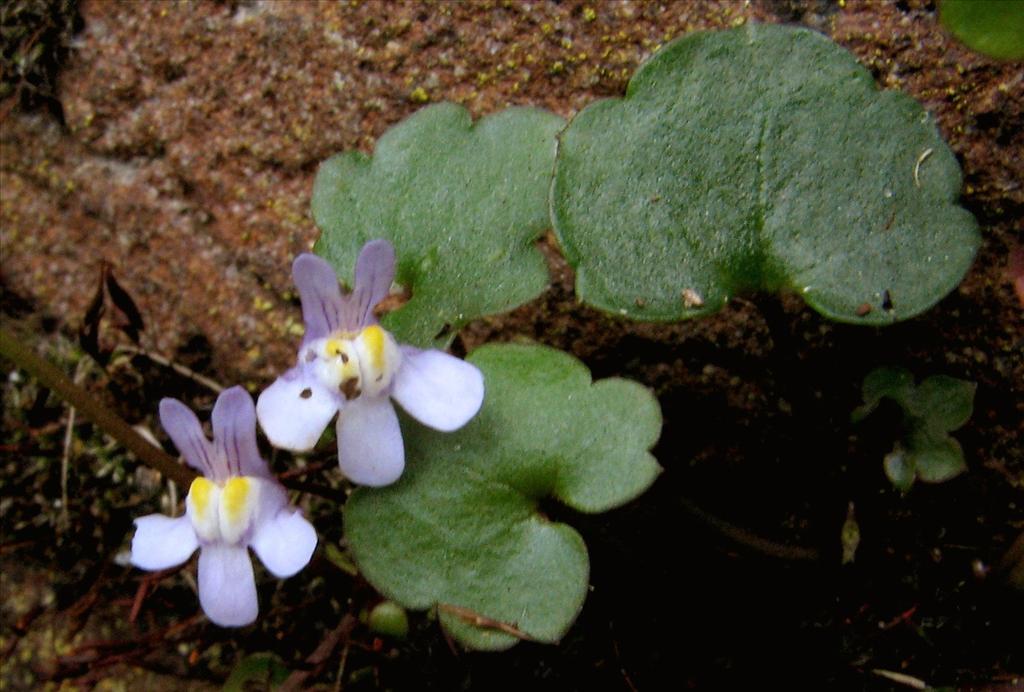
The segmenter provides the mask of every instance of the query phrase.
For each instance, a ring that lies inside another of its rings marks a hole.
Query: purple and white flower
[[[378,324],[372,308],[389,294],[395,271],[395,249],[385,240],[373,240],[364,245],[357,259],[353,292],[342,295],[335,272],[326,261],[308,252],[297,257],[293,264],[293,277],[301,298],[305,331],[296,366],[282,375],[258,397],[257,412],[259,423],[273,445],[295,451],[311,450],[334,415],[339,413],[336,426],[339,464],[342,471],[352,482],[372,486],[385,486],[399,479],[405,464],[403,440],[391,397],[420,422],[439,431],[453,431],[463,426],[479,411],[484,395],[483,376],[475,366],[438,350],[422,350],[400,344]]]
[[[131,564],[143,569],[158,570],[180,565],[199,547],[198,582],[200,604],[210,620],[223,627],[244,626],[254,621],[259,613],[253,568],[247,548],[251,547],[270,572],[280,578],[292,576],[308,563],[318,541],[315,530],[299,511],[288,504],[286,490],[270,473],[267,463],[260,457],[255,436],[256,417],[252,397],[239,385],[220,393],[212,413],[213,441],[208,440],[195,414],[179,400],[164,398],[159,405],[161,423],[188,464],[202,474],[192,482],[186,501],[186,513],[178,519],[156,514],[135,519],[136,529],[131,548]]]

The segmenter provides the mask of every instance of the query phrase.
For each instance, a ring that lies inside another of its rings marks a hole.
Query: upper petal
[[[271,443],[275,446],[295,451],[305,451],[314,447],[325,427],[344,401],[340,394],[327,390],[306,368],[296,367],[282,375],[269,387],[260,394],[256,406],[256,413],[261,426]]]
[[[484,385],[482,373],[473,365],[446,353],[436,350],[421,351],[410,347],[403,347],[404,358],[394,383],[392,395],[409,414],[427,426],[446,432],[460,428],[478,412],[482,404],[484,395]]]
[[[301,511],[286,507],[275,515],[262,521],[257,527],[251,541],[250,545],[270,572],[280,578],[290,577],[299,571],[308,563],[317,544],[317,534],[312,524],[303,517]]]
[[[345,476],[355,483],[376,487],[391,484],[399,478],[404,468],[404,448],[397,416],[391,403],[386,396],[371,396],[363,395],[349,403],[342,411],[337,422],[337,433],[339,465]]]
[[[261,458],[256,441],[256,411],[250,394],[242,386],[235,386],[222,392],[215,403],[212,413],[212,425],[214,437],[214,445],[221,456],[225,458],[231,475],[269,477],[269,470],[266,462]]]
[[[153,514],[135,519],[136,531],[132,540],[130,561],[134,566],[148,570],[156,570],[174,567],[186,561],[200,544],[188,516],[173,518],[158,514]]]
[[[256,619],[258,612],[258,603],[253,570],[250,557],[245,547],[212,543],[204,546],[200,553],[198,565],[198,582],[200,603],[208,618],[217,625],[231,627],[248,625]]]
[[[227,472],[223,459],[219,459],[212,445],[206,436],[196,415],[184,403],[172,398],[165,398],[160,401],[159,412],[162,425],[187,463],[205,476],[211,478],[226,478]]]
[[[299,292],[305,326],[304,343],[308,341],[326,336],[339,328],[344,307],[337,276],[329,263],[312,253],[302,253],[294,260],[292,273],[294,282]]]
[[[378,239],[367,242],[361,250],[357,260],[355,271],[354,289],[350,299],[356,313],[353,318],[358,321],[356,327],[362,327],[376,322],[373,313],[373,307],[388,295],[395,275],[395,254],[393,246],[386,240]]]

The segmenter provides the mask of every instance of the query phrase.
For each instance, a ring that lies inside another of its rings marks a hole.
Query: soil
[[[962,201],[982,226],[983,245],[964,283],[932,310],[888,329],[831,324],[793,297],[750,296],[709,319],[673,325],[645,325],[616,320],[577,304],[571,275],[550,235],[541,241],[553,274],[550,290],[514,312],[474,323],[459,336],[455,349],[466,352],[485,342],[527,338],[572,352],[599,376],[631,376],[656,391],[667,423],[655,453],[666,472],[643,498],[607,515],[578,516],[554,506],[545,510],[579,528],[590,549],[592,590],[579,620],[558,647],[523,643],[504,655],[453,650],[431,618],[417,613],[407,642],[380,641],[360,625],[318,660],[310,656],[346,615],[376,601],[372,589],[318,555],[303,579],[262,583],[260,623],[238,631],[217,629],[198,615],[188,569],[149,578],[119,564],[135,516],[170,507],[167,485],[89,425],[78,422],[67,446],[68,409],[6,363],[0,477],[2,530],[1,685],[22,690],[43,684],[177,689],[218,687],[245,654],[272,651],[290,668],[309,670],[303,684],[350,689],[716,689],[766,685],[792,688],[881,689],[917,683],[975,689],[1020,689],[1024,684],[1024,592],[1013,546],[1024,529],[1024,318],[1008,267],[1024,219],[1024,65],[987,59],[961,46],[939,26],[934,2],[714,1],[672,2],[122,2],[50,3],[64,32],[30,32],[18,47],[42,40],[43,77],[3,101],[0,146],[3,318],[128,421],[155,430],[155,401],[171,395],[207,411],[213,395],[201,384],[141,355],[121,355],[100,367],[75,344],[105,262],[144,320],[140,347],[226,384],[261,388],[292,359],[299,313],[289,274],[290,261],[318,236],[308,206],[318,162],[341,150],[371,150],[380,134],[427,102],[456,101],[478,117],[513,104],[543,106],[567,118],[597,98],[621,95],[632,72],[663,43],[688,32],[756,21],[801,24],[822,31],[855,54],[884,88],[906,91],[930,110],[965,171]],[[905,366],[919,377],[941,373],[977,382],[974,415],[957,433],[970,471],[944,485],[917,485],[905,496],[891,488],[880,465],[897,432],[896,411],[885,408],[859,427],[849,423],[865,373],[880,366]],[[325,543],[342,540],[331,502],[306,497]],[[842,565],[840,533],[851,505],[861,536],[854,561]],[[103,320],[104,346],[128,342],[114,321]],[[60,460],[73,460],[62,505]],[[312,478],[343,491],[329,471]]]

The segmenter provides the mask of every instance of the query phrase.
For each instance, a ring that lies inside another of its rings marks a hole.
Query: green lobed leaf
[[[677,320],[716,312],[737,292],[794,289],[816,310],[837,321],[877,325],[908,318],[930,307],[959,283],[973,258],[980,241],[973,216],[955,204],[962,178],[955,157],[922,107],[902,93],[878,91],[869,73],[848,52],[814,31],[784,26],[750,25],[733,30],[692,34],[664,47],[633,76],[624,99],[606,100],[584,108],[561,134],[552,193],[552,223],[569,262],[577,269],[577,292],[583,301],[602,309],[642,320]]]
[[[966,45],[976,51],[995,58],[1017,60],[1024,58],[1024,4],[1019,0],[943,0],[940,6],[940,22]]]
[[[334,266],[340,277],[351,280],[358,251],[367,240],[386,237],[395,247],[399,259],[396,280],[412,293],[408,303],[382,320],[403,342],[424,346],[443,346],[465,323],[477,317],[509,310],[537,296],[549,281],[545,261],[533,243],[549,225],[547,197],[556,144],[555,136],[565,123],[559,116],[535,108],[510,108],[473,123],[466,108],[444,102],[421,110],[385,133],[378,142],[372,159],[359,152],[342,153],[323,162],[315,179],[312,201],[313,216],[322,233],[314,249]]]
[[[904,368],[881,367],[873,370],[865,377],[862,386],[862,394],[865,404],[854,410],[851,418],[854,423],[859,422],[875,410],[884,397],[889,397],[905,408],[914,390],[914,382],[913,375]]]
[[[967,468],[962,449],[957,441],[945,433],[937,434],[922,430],[917,430],[908,437],[908,455],[911,459],[917,476],[924,482],[935,483],[945,482],[963,473]]]
[[[973,399],[977,387],[976,383],[942,375],[929,376],[917,386],[911,405],[908,410],[912,415],[923,420],[924,424],[933,429],[944,432],[956,430],[967,422],[973,413]]]
[[[581,512],[603,512],[633,499],[651,485],[661,469],[648,451],[660,436],[661,410],[650,391],[634,382],[615,378],[592,382],[584,365],[565,353],[541,346],[507,344],[482,346],[468,358],[485,374],[486,397],[480,413],[462,430],[449,434],[432,431],[406,418],[401,419],[407,454],[407,470],[397,484],[381,489],[357,488],[345,507],[345,531],[355,560],[365,577],[388,598],[414,610],[437,607],[443,627],[470,649],[504,650],[518,641],[515,631],[494,627],[495,621],[541,642],[557,642],[580,611],[587,591],[589,565],[584,542],[572,527],[547,518],[538,508],[540,500],[550,496]]]
[[[883,465],[887,476],[896,488],[906,492],[916,478],[933,483],[944,482],[967,470],[962,447],[947,433],[964,425],[972,414],[976,383],[941,375],[930,376],[915,387],[912,374],[904,368],[881,367],[874,370],[865,377],[862,388],[865,404],[855,410],[850,418],[857,423],[872,412],[884,396],[892,399],[903,409],[904,438],[884,460]]]

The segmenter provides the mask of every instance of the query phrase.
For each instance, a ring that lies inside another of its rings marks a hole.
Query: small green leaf
[[[883,458],[883,467],[886,475],[895,488],[905,493],[912,487],[916,475],[913,458],[908,457],[905,449],[898,445]]]
[[[863,380],[862,391],[864,405],[855,409],[851,417],[853,422],[858,423],[875,410],[883,398],[888,396],[905,408],[908,398],[913,394],[914,384],[913,375],[904,368],[881,367],[871,371]]]
[[[398,483],[383,489],[358,488],[345,507],[346,536],[361,573],[384,595],[410,609],[437,608],[444,627],[463,644],[474,649],[504,649],[523,637],[544,642],[557,642],[575,618],[586,596],[589,566],[585,545],[575,530],[544,515],[537,505],[549,495],[582,512],[599,512],[621,505],[643,492],[655,480],[660,468],[648,451],[658,439],[661,423],[660,408],[650,392],[634,382],[613,378],[592,383],[586,368],[571,356],[549,348],[524,345],[493,345],[480,348],[469,358],[485,375],[486,397],[479,415],[460,431],[446,434],[433,431],[403,418],[408,468]]]
[[[332,263],[340,277],[351,279],[358,251],[367,240],[386,237],[395,246],[399,262],[396,280],[411,292],[411,298],[402,308],[386,316],[383,323],[404,342],[424,346],[443,346],[469,321],[480,316],[506,311],[536,297],[549,281],[545,261],[533,243],[549,225],[547,201],[556,143],[555,136],[565,123],[559,116],[536,108],[511,108],[473,123],[467,109],[446,102],[421,110],[381,136],[372,159],[356,151],[338,155],[320,165],[312,196],[312,213],[322,232],[314,250]]]
[[[224,684],[221,692],[242,692],[248,689],[252,689],[250,683],[255,683],[259,689],[275,689],[283,683],[288,676],[290,672],[278,656],[271,652],[253,654],[243,657],[234,667]]]
[[[912,460],[918,478],[924,482],[939,483],[952,479],[967,470],[962,449],[957,441],[945,433],[937,434],[919,430],[911,434],[908,441],[908,455]]]
[[[976,51],[994,58],[1013,60],[1024,58],[1024,4],[1019,0],[943,0],[940,6],[940,22],[967,46]]]
[[[956,430],[969,420],[973,412],[973,401],[976,388],[975,383],[937,374],[927,378],[918,385],[909,412],[916,417],[922,419],[928,427],[944,432]]]
[[[967,470],[961,445],[947,433],[960,427],[971,417],[976,384],[943,375],[930,376],[915,387],[912,375],[904,368],[879,368],[866,375],[863,385],[864,405],[853,411],[852,420],[857,423],[872,412],[884,396],[893,399],[903,410],[904,439],[884,459],[885,472],[894,486],[906,492],[916,478],[933,483],[944,482]]]
[[[642,320],[675,320],[713,313],[740,291],[795,289],[816,310],[837,321],[878,325],[909,318],[932,306],[959,283],[973,258],[980,241],[973,216],[955,204],[962,178],[955,157],[922,107],[902,93],[878,91],[869,73],[849,53],[814,31],[783,26],[749,25],[730,31],[694,33],[663,48],[633,76],[624,99],[602,100],[579,113],[561,135],[552,194],[552,223],[568,260],[577,270],[577,292],[583,301],[605,310]]]

